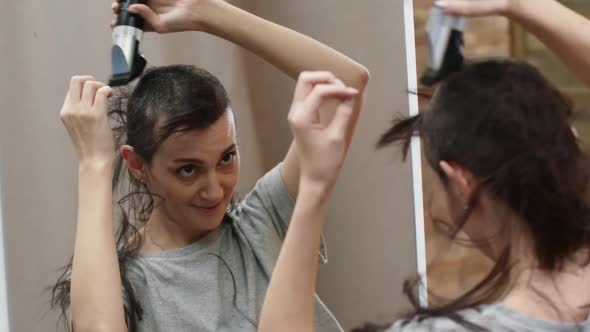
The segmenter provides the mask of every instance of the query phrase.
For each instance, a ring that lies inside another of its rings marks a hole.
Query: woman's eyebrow
[[[198,165],[205,165],[206,163],[202,160],[194,158],[178,158],[174,160],[174,163],[190,163]],[[229,152],[233,150],[237,147],[237,143],[233,143],[225,149],[220,155],[222,157]]]

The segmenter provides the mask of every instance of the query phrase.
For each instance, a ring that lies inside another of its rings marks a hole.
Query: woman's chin
[[[217,228],[221,223],[224,217],[226,208],[224,204],[220,204],[215,207],[209,208],[196,207],[195,205],[193,208],[193,214],[195,218],[198,222],[201,227],[205,229],[211,230]]]

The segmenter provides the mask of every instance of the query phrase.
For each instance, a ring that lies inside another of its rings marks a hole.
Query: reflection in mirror
[[[458,113],[477,97],[482,99],[464,116],[476,118],[478,113],[487,112],[487,105],[494,105],[496,114],[510,108],[498,101],[514,98],[521,104],[499,119],[497,126],[491,114],[474,138],[467,127],[457,131],[464,138],[452,143],[455,136],[442,135],[443,127],[437,127],[440,135],[426,138],[427,134],[423,133],[423,177],[425,228],[429,299],[432,308],[449,303],[456,308],[479,303],[497,303],[486,308],[490,317],[501,313],[492,311],[500,308],[506,313],[515,311],[525,321],[539,320],[538,330],[575,322],[580,325],[568,325],[571,330],[587,326],[589,298],[579,299],[574,284],[560,279],[563,266],[569,266],[580,281],[588,277],[588,269],[583,258],[587,256],[588,238],[581,239],[573,246],[571,241],[584,231],[588,208],[587,195],[588,109],[588,63],[579,45],[588,45],[589,41],[576,32],[589,27],[587,1],[570,1],[520,2],[532,11],[522,17],[518,11],[514,22],[499,16],[470,18],[464,33],[464,53],[469,62],[509,56],[533,64],[546,78],[540,79],[535,69],[521,64],[515,71],[530,76],[527,81],[515,76],[509,91],[522,91],[513,97],[507,90],[497,90],[497,96],[485,96],[496,87],[483,79],[484,67],[480,62],[481,80],[474,79],[454,103],[445,104],[443,96],[451,92],[442,83],[435,99],[425,98],[420,101],[420,112],[432,122],[437,112],[453,110]],[[503,122],[513,123],[530,137],[527,145],[515,135],[506,145],[506,149],[526,148],[516,154],[514,160],[506,159],[501,168],[493,169],[495,157],[494,144],[500,145],[511,135],[510,130],[492,132],[493,144],[482,142],[474,148],[494,171],[478,171],[478,154],[468,149],[468,141],[475,141]],[[432,2],[416,0],[414,4],[416,37],[417,73],[424,72],[429,61],[425,28]],[[498,199],[510,207],[495,220],[506,229],[496,229],[485,223],[486,187]],[[506,267],[497,250],[507,244],[514,248],[508,261],[512,267],[490,278],[492,268]],[[470,1],[471,12],[485,13],[484,4],[488,9],[505,2],[491,1]],[[474,181],[484,188],[475,200],[468,199],[469,186],[463,186],[459,180]],[[526,277],[561,280],[556,286],[545,285],[536,280],[530,288],[518,282]],[[441,140],[443,136],[449,146],[455,145],[457,150],[438,151],[431,146],[434,138]],[[460,77],[449,81],[450,86],[467,77],[478,65],[467,65]],[[520,170],[517,177],[502,185],[499,179],[508,179],[510,166]],[[534,112],[523,114],[524,120],[515,120],[514,114],[533,104]],[[571,310],[551,309],[563,302],[576,303]],[[496,79],[503,71],[501,64],[487,74]],[[453,1],[448,1],[447,11],[462,14]],[[436,89],[420,87],[421,95],[432,96]],[[536,309],[530,310],[519,305],[534,300]],[[491,282],[477,291],[472,290],[486,278]],[[451,164],[446,168],[437,163],[445,157]],[[523,29],[533,25],[537,26],[536,35]],[[544,124],[546,111],[556,120]],[[539,81],[534,89],[522,89],[533,81]],[[537,250],[528,255],[526,241]],[[516,236],[519,229],[527,229],[528,235]],[[457,231],[458,221],[466,220],[465,225]],[[574,126],[578,142],[570,130],[570,123]],[[569,156],[561,156],[561,148],[567,149]],[[549,27],[559,16],[562,23]],[[535,296],[531,288],[544,290]],[[510,219],[508,214],[518,213],[517,219]],[[571,13],[563,5],[567,6],[582,15]],[[519,192],[515,186],[519,183],[524,186]],[[527,162],[528,155],[534,155],[533,161]],[[470,317],[473,323],[477,323],[478,317]],[[486,235],[488,241],[482,241],[481,234]],[[543,219],[551,222],[541,226]],[[561,199],[546,199],[555,195]],[[423,124],[431,129],[437,126]],[[556,16],[547,17],[550,11]]]
[[[590,141],[590,131],[588,131],[588,114],[590,111],[590,89],[574,76],[567,69],[549,49],[533,35],[528,33],[516,24],[510,24],[510,46],[511,54],[516,58],[525,60],[534,63],[549,80],[555,84],[573,101],[575,113],[572,120],[572,124],[577,130],[583,148],[586,152],[590,151],[588,148]],[[590,18],[590,2],[581,0],[560,0],[565,5],[588,18]]]
[[[590,89],[567,70],[566,66],[536,37],[515,24],[510,24],[510,50],[513,57],[528,61],[538,67],[544,75],[574,101],[577,110],[586,110],[590,109]],[[560,2],[584,16],[590,19],[590,2],[582,0],[560,0]]]
[[[431,167],[427,166],[427,160],[422,160],[423,166],[422,171],[423,177],[426,253],[428,265],[428,276],[427,280],[429,288],[444,298],[454,298],[469,289],[483,277],[490,266],[490,261],[475,248],[463,245],[449,241],[446,235],[452,228],[444,197],[445,193]],[[509,49],[510,41],[508,33],[508,20],[502,17],[470,18],[464,32],[464,40],[465,46],[463,50],[466,61],[470,59],[510,55]],[[432,7],[432,2],[425,0],[414,0],[414,6],[416,45],[417,73],[422,73],[426,70],[429,59],[429,52],[425,29],[427,25],[429,12]],[[420,111],[424,113],[428,108],[429,98],[420,98]],[[420,86],[420,91],[425,95],[433,95],[434,87]],[[466,237],[463,233],[458,237]]]

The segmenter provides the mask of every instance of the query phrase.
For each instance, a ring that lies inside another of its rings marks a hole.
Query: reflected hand
[[[165,33],[196,30],[201,30],[200,21],[203,8],[208,2],[222,0],[148,0],[148,5],[138,4],[133,5],[128,8],[129,12],[136,13],[145,19],[144,31],[154,31],[160,33]],[[112,4],[113,13],[117,15],[120,9],[121,0],[115,0]],[[113,20],[112,26],[115,24]]]
[[[444,10],[448,14],[471,17],[480,16],[499,15],[503,15],[507,13],[511,5],[513,5],[513,0],[438,0],[434,1],[434,5]]]
[[[107,100],[112,94],[111,88],[102,83],[98,82],[91,76],[75,76],[71,78],[69,90],[60,113],[61,120],[66,128],[77,152],[78,158],[80,163],[99,163],[104,166],[107,163],[112,163],[116,155],[112,131],[109,125],[106,112],[107,108]]]
[[[346,86],[332,74],[327,72],[303,72],[298,79],[291,108],[289,112],[288,120],[293,134],[301,171],[301,181],[311,182],[315,185],[319,185],[329,190],[335,182],[346,155],[346,133],[352,118],[353,98],[359,92],[355,89]],[[337,108],[333,118],[329,123],[323,125],[320,121],[319,110],[329,101],[337,101]]]

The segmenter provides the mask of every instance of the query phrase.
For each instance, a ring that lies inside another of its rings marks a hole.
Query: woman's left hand
[[[298,79],[293,101],[288,118],[293,134],[300,166],[301,178],[301,183],[311,183],[329,191],[335,182],[345,158],[347,145],[346,134],[352,117],[353,97],[358,94],[358,90],[346,86],[332,74],[327,72],[303,72]],[[321,108],[326,102],[337,100],[337,109],[331,121],[326,124],[321,123],[319,113]]]

